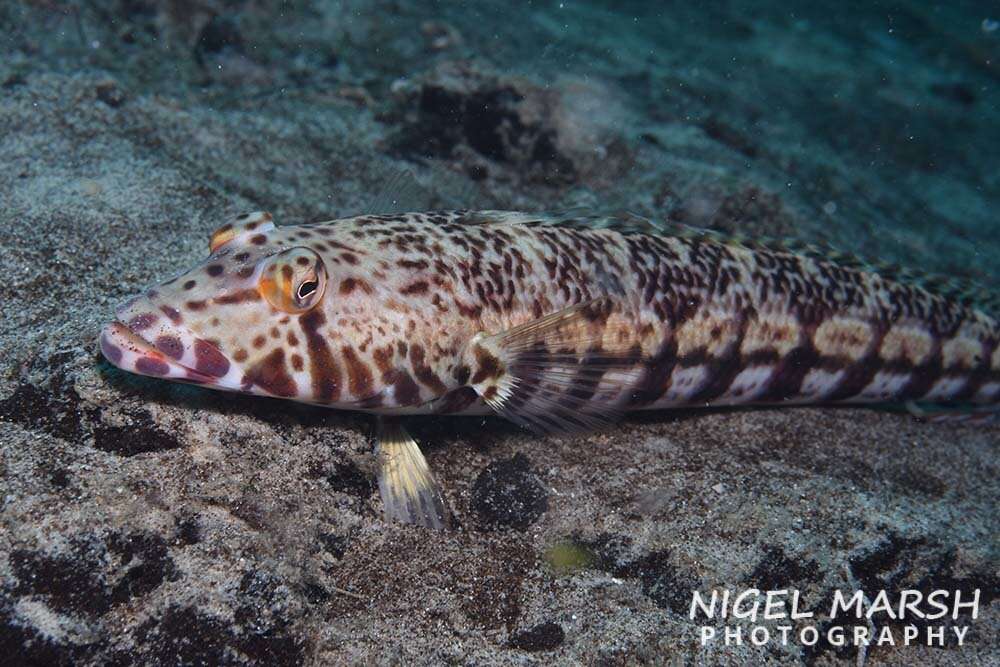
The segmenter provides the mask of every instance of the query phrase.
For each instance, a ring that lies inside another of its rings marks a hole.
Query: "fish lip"
[[[194,369],[166,355],[149,340],[139,333],[122,318],[117,318],[102,329],[99,340],[102,353],[108,361],[118,368],[131,372],[174,380],[185,380],[200,384],[213,384],[218,382],[219,378]],[[130,367],[122,363],[123,352],[128,352],[141,358],[151,359],[164,365],[175,373],[170,372],[157,374],[144,372],[135,366]],[[118,349],[117,353],[110,350]]]

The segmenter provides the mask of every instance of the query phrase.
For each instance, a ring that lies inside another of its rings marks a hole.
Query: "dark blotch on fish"
[[[481,347],[475,348],[475,354],[478,367],[471,381],[474,385],[480,383],[487,379],[494,378],[501,376],[503,372],[499,359]]]
[[[178,361],[183,355],[184,350],[183,345],[177,337],[169,335],[162,335],[157,338],[155,342],[156,348],[168,356]]]
[[[140,331],[148,328],[154,324],[158,318],[154,313],[143,313],[132,318],[127,324],[128,328],[134,332]]]
[[[364,397],[371,393],[373,379],[370,371],[366,364],[356,355],[353,348],[349,346],[343,346],[342,351],[344,360],[347,370],[349,387],[352,394],[356,397]]]
[[[103,354],[110,362],[116,365],[119,364],[122,357],[122,352],[120,348],[112,343],[106,335],[102,335],[100,341],[100,347]]]
[[[273,351],[266,357],[249,369],[247,376],[251,383],[260,387],[266,391],[277,396],[288,397],[294,396],[297,391],[297,385],[287,372],[284,357],[284,351],[279,348]]]
[[[195,355],[196,363],[195,368],[200,372],[216,377],[220,377],[225,376],[229,369],[230,364],[227,358],[212,344],[203,340],[199,339],[195,341]]]
[[[340,397],[341,373],[339,368],[320,329],[326,321],[325,317],[319,309],[314,309],[300,317],[300,323],[305,334],[309,353],[309,364],[311,380],[314,397],[319,401],[334,402]]]
[[[180,324],[182,318],[179,312],[174,308],[170,306],[166,305],[161,305],[160,310],[175,324]]]
[[[136,370],[140,373],[148,375],[164,376],[169,373],[169,365],[161,360],[145,357],[140,357],[136,363]]]
[[[411,406],[420,403],[420,391],[419,387],[410,374],[402,369],[397,368],[390,370],[383,375],[383,382],[393,386],[395,402],[399,406]]]

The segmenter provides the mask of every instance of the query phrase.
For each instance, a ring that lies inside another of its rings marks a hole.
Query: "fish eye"
[[[281,252],[269,258],[260,275],[257,291],[275,308],[286,313],[303,313],[315,307],[322,299],[326,281],[326,270],[321,258],[311,249],[303,247],[296,247]]]
[[[312,280],[308,280],[301,283],[297,291],[297,297],[301,302],[307,298],[317,290],[319,282],[313,278]]]

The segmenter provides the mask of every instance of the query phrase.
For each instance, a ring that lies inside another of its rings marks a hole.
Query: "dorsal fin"
[[[375,169],[382,177],[382,184],[370,202],[360,211],[360,215],[387,215],[423,211],[435,204],[455,205],[467,208],[474,205],[475,201],[479,199],[478,190],[474,182],[461,178],[437,162],[421,165],[419,172],[425,181],[434,185],[424,185],[417,177],[417,172],[408,167],[384,165]]]
[[[209,245],[210,252],[214,252],[235,238],[255,233],[263,233],[274,229],[273,219],[270,213],[261,211],[240,214],[224,225],[214,230],[210,236]]]
[[[641,234],[713,241],[721,244],[771,252],[794,254],[853,270],[874,273],[884,278],[921,288],[930,293],[967,307],[977,308],[993,316],[1000,316],[1000,293],[992,292],[972,281],[956,277],[942,276],[883,261],[872,261],[838,249],[826,242],[811,243],[792,238],[781,239],[747,234],[722,232],[714,229],[694,227],[672,221],[654,221],[637,214],[629,212],[594,215],[582,210],[571,209],[567,211],[531,213],[496,211],[467,212],[461,219],[468,224],[521,224],[531,226],[550,226],[583,229],[610,229],[626,235]]]
[[[392,171],[387,170],[389,174],[379,192],[362,212],[363,215],[396,214],[418,209],[427,203],[428,197],[424,187],[417,180],[411,171],[403,169]]]

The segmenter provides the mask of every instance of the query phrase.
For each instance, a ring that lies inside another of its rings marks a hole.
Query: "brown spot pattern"
[[[196,339],[194,349],[196,363],[195,367],[199,372],[216,377],[221,377],[226,375],[230,366],[229,360],[220,352],[216,346],[204,340]]]
[[[180,339],[175,336],[169,335],[160,335],[155,341],[155,347],[168,356],[176,360],[180,360],[184,353],[184,349]]]
[[[424,347],[414,343],[410,348],[410,360],[417,380],[432,391],[436,395],[444,394],[447,390],[446,386],[429,365],[426,363]]]
[[[155,376],[164,376],[168,374],[170,370],[168,364],[161,360],[148,357],[140,357],[136,362],[136,370],[140,373]]]
[[[330,403],[336,402],[340,395],[341,373],[326,341],[320,332],[320,328],[326,321],[325,317],[320,309],[316,308],[300,316],[299,320],[306,338],[306,346],[308,353],[313,396],[314,400]]]
[[[348,386],[351,394],[356,398],[362,398],[369,395],[372,391],[373,381],[371,372],[367,365],[359,358],[352,347],[348,346],[343,346],[342,351],[348,377]]]
[[[274,395],[287,398],[295,396],[297,392],[297,385],[287,372],[285,361],[284,350],[277,348],[248,370],[247,377],[251,383]]]
[[[474,353],[477,364],[477,368],[471,380],[472,385],[479,384],[486,380],[500,377],[503,373],[503,369],[500,360],[495,356],[480,346],[476,346]]]
[[[540,221],[500,225],[462,223],[463,212],[362,217],[351,222],[274,232],[276,242],[315,234],[324,244],[311,243],[329,265],[365,276],[339,276],[326,292],[362,298],[377,285],[399,329],[384,322],[367,333],[348,311],[320,309],[298,316],[305,340],[288,362],[292,368],[308,369],[313,395],[320,401],[335,401],[341,392],[341,368],[351,394],[375,408],[391,397],[396,405],[417,405],[423,391],[442,397],[435,410],[458,411],[470,399],[467,392],[448,392],[449,384],[488,383],[505,372],[499,359],[484,348],[475,349],[468,367],[458,363],[465,340],[453,330],[492,332],[605,295],[618,296],[629,305],[632,322],[608,330],[610,311],[590,307],[582,312],[588,322],[620,343],[632,344],[642,371],[625,398],[631,409],[664,405],[664,396],[688,395],[698,405],[734,397],[727,393],[745,368],[767,368],[759,377],[744,373],[741,387],[759,402],[779,402],[802,397],[807,376],[812,396],[818,386],[830,400],[853,400],[861,391],[880,392],[891,385],[894,398],[921,398],[943,378],[962,380],[951,393],[969,399],[988,382],[1000,382],[1000,369],[992,362],[1000,335],[996,321],[917,288],[853,268],[775,250],[743,248],[719,243],[709,236],[685,238],[579,228],[572,222],[555,228]],[[222,248],[200,274],[252,276],[254,265],[233,266],[220,259],[233,250]],[[603,374],[581,370],[572,396],[590,401]],[[210,304],[236,305],[261,299],[255,288],[212,297]],[[286,390],[272,350],[267,374],[259,367],[255,378]],[[178,310],[159,304],[152,307],[176,325],[184,319]],[[422,346],[428,324],[443,328],[435,345]],[[175,342],[165,338],[156,343],[164,355],[177,359]],[[346,268],[373,251],[377,253],[365,270]],[[226,310],[218,309],[220,324],[212,333],[225,338]],[[205,301],[186,301],[185,309],[198,312],[209,306]],[[291,349],[301,342],[290,330],[283,336]],[[695,369],[705,374],[692,393],[690,383]],[[975,400],[1000,399],[992,386]],[[224,364],[215,358],[204,367],[218,374]],[[248,241],[259,246],[273,241],[260,233]],[[336,330],[322,332],[327,316],[337,321]],[[247,262],[252,254],[244,251],[232,258],[238,263]],[[687,388],[669,386],[675,376],[688,383]],[[137,330],[153,325],[134,320],[128,324]],[[256,328],[274,336],[269,323]],[[266,343],[258,338],[252,344],[263,351]],[[196,280],[188,280],[182,289],[194,289]],[[837,385],[823,390],[824,377]],[[247,359],[237,351],[232,358],[241,363]],[[383,393],[377,381],[393,388]],[[888,384],[870,388],[875,379]]]

